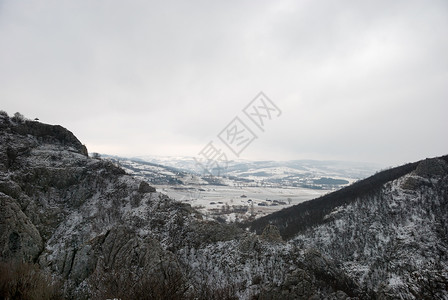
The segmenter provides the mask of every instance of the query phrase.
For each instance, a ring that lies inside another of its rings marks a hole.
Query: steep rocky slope
[[[108,161],[88,157],[87,150],[72,133],[62,127],[11,118],[0,112],[0,261],[34,263],[60,282],[64,297],[68,299],[320,299],[442,299],[447,297],[447,165],[444,159],[426,160],[387,174],[373,186],[365,185],[361,194],[352,187],[349,194],[338,194],[337,202],[314,200],[322,209],[316,222],[295,223],[295,229],[284,235],[292,216],[276,215],[262,226],[257,235],[234,225],[225,225],[208,221],[188,205],[177,202],[158,192],[147,183],[128,175],[119,167]],[[314,204],[299,213],[301,220],[316,213]],[[0,298],[9,294],[0,275]]]
[[[167,260],[176,268],[177,263],[172,254],[180,247],[189,244],[198,246],[202,243],[225,239],[234,234],[232,230],[216,224],[208,227],[198,220],[195,212],[187,205],[173,201],[144,182],[134,179],[118,167],[107,161],[89,158],[86,149],[71,132],[59,126],[52,126],[32,121],[14,120],[2,113],[0,120],[0,245],[2,260],[12,260],[38,263],[41,267],[66,280],[68,289],[86,286],[86,279],[95,271],[102,269],[116,269],[133,265],[145,271],[154,269],[155,265]],[[205,236],[198,235],[202,230]]]
[[[352,203],[338,207],[325,217],[325,224],[308,229],[295,237],[292,243],[298,246],[314,247],[341,263],[344,270],[361,285],[373,291],[376,295],[394,297],[405,299],[448,299],[448,165],[444,159],[426,159],[419,163],[415,170],[395,180],[386,183],[380,189],[359,197]]]
[[[314,248],[336,261],[343,271],[372,297],[408,299],[448,299],[448,155],[438,158],[429,159],[384,171],[342,190],[279,212],[255,221],[249,226],[260,232],[265,224],[276,224],[283,236],[290,239],[289,243],[299,248]]]

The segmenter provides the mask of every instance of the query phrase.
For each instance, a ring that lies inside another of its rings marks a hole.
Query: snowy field
[[[220,216],[228,221],[232,221],[238,218],[259,217],[302,202],[316,198],[332,191],[326,190],[318,190],[302,188],[286,187],[282,188],[258,187],[214,186],[209,185],[201,187],[195,186],[182,186],[160,185],[156,186],[157,190],[168,195],[169,197],[187,203],[196,208],[207,216],[215,217]]]

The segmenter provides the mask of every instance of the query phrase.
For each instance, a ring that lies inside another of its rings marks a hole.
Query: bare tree
[[[12,118],[12,122],[13,121],[17,123],[24,123],[25,121],[25,116],[18,112],[16,112]]]

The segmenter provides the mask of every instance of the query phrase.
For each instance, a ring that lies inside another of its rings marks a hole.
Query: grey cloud
[[[141,1],[88,1],[56,2],[0,1],[0,108],[12,113],[19,111],[30,117],[38,116],[42,121],[61,124],[69,128],[83,140],[92,151],[126,154],[153,154],[196,155],[262,89],[285,111],[243,155],[266,159],[323,158],[370,161],[388,164],[396,164],[429,156],[445,154],[448,142],[442,138],[446,124],[444,112],[448,110],[447,98],[448,40],[445,32],[448,27],[448,6],[445,1],[377,1],[371,2],[349,1],[281,1],[188,1],[145,2]]]

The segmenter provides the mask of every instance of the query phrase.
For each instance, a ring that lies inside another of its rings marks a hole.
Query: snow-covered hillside
[[[428,159],[382,172],[344,189],[311,201],[306,202],[255,221],[249,225],[260,233],[266,224],[275,224],[294,247],[316,249],[321,253],[337,262],[345,274],[372,297],[399,299],[447,299],[448,281],[448,156],[440,158]]]
[[[240,159],[227,162],[226,168],[221,170],[220,176],[222,177],[237,181],[241,179],[240,184],[245,183],[249,185],[260,184],[286,186],[305,186],[313,188],[329,188],[326,186],[321,186],[313,181],[317,179],[328,177],[347,180],[351,182],[370,176],[382,167],[371,163],[336,161],[299,160],[287,161],[253,161]],[[152,156],[140,156],[142,157],[130,158],[113,157],[116,159],[123,162],[125,166],[129,161],[145,163],[167,167],[180,172],[185,172],[198,175],[204,174],[204,171],[193,157],[174,157]],[[218,173],[211,172],[216,176]]]
[[[440,159],[421,161],[416,170],[384,185],[378,190],[358,198],[352,203],[335,208],[327,217],[324,224],[308,229],[294,238],[291,243],[299,247],[315,247],[325,254],[340,262],[346,273],[360,285],[372,290],[378,295],[393,295],[402,299],[421,299],[421,294],[434,299],[448,299],[448,164]]]

